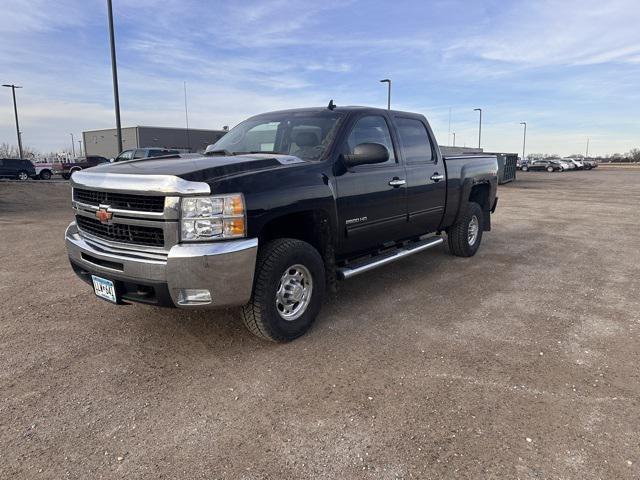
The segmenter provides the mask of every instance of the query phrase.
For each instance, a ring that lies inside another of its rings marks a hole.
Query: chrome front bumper
[[[197,244],[179,244],[171,247],[167,254],[143,252],[137,252],[129,248],[118,248],[93,238],[79,233],[76,223],[72,221],[65,233],[65,241],[70,261],[76,267],[76,273],[80,274],[77,267],[84,273],[94,274],[126,284],[155,285],[160,290],[168,290],[172,305],[182,308],[214,308],[244,305],[249,301],[252,290],[258,244],[258,239],[246,239]],[[179,292],[184,289],[207,289],[211,295],[211,302],[207,304],[180,304],[178,300]]]

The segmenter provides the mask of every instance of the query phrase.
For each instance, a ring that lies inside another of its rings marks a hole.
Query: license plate
[[[99,297],[105,299],[114,303],[117,303],[117,299],[116,295],[115,288],[113,281],[92,275],[93,284],[95,294]]]

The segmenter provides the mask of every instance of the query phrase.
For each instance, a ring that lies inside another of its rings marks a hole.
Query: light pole
[[[72,152],[73,157],[72,161],[74,161],[76,157],[75,152],[75,145],[73,133],[70,133],[71,138]]]
[[[456,141],[456,133],[454,132],[452,132],[453,136],[453,147],[455,147]]]
[[[17,107],[15,92],[15,88],[22,88],[21,86],[17,86],[13,84],[4,84],[1,86],[13,89],[12,90],[13,100],[15,119],[18,142],[19,156],[21,160],[23,158],[23,154],[21,138],[21,134],[19,126],[19,122],[18,118]]]
[[[82,142],[83,144],[82,140],[78,140],[77,142],[79,143],[79,153],[80,157],[83,157]]]
[[[112,7],[112,0],[107,0],[108,15],[109,23],[110,44],[112,71],[113,83],[115,110],[117,136],[118,154],[123,151],[122,142],[122,137],[120,115],[119,96],[117,72],[116,53],[115,44],[114,27]]]
[[[388,85],[388,99],[387,106],[388,110],[390,110],[391,96],[391,80],[389,79],[384,79],[379,81],[382,83],[387,83]]]
[[[522,162],[525,162],[525,153],[526,143],[527,123],[525,122],[519,122],[521,123],[519,124],[524,126],[523,141],[522,158]]]
[[[482,110],[481,108],[477,108],[473,110],[479,112],[479,124],[478,143],[478,147],[480,150],[481,146],[481,141],[482,121]]]
[[[587,137],[586,153],[585,158],[588,158],[589,154],[589,145],[590,139],[588,138]]]

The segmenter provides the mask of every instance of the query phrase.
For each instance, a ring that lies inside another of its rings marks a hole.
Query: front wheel
[[[448,243],[450,251],[453,255],[463,257],[469,257],[475,255],[480,245],[484,228],[484,214],[480,205],[474,202],[469,202],[464,213],[461,214],[457,222],[447,230]]]
[[[50,171],[48,170],[44,170],[40,172],[39,177],[42,180],[50,180],[52,175]]]
[[[25,181],[29,179],[29,176],[27,172],[25,171],[19,171],[17,174],[17,179],[21,181]]]
[[[554,172],[554,168],[550,166],[548,168],[547,166],[547,171],[551,173],[552,172]]]
[[[325,272],[322,258],[316,249],[308,243],[295,239],[276,239],[261,247],[258,257],[251,301],[240,310],[244,323],[249,330],[258,337],[276,342],[290,341],[304,334],[312,325],[321,307],[325,292]]]
[[[522,166],[521,169],[524,172],[526,172],[530,169],[526,166]]]

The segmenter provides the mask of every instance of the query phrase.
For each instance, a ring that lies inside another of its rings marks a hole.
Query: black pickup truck
[[[494,156],[443,157],[426,118],[419,114],[362,107],[336,107],[331,102],[329,107],[282,111],[255,116],[236,126],[203,154],[185,154],[107,164],[72,174],[74,220],[66,230],[66,244],[72,268],[102,298],[118,304],[134,302],[182,308],[239,307],[244,321],[253,334],[275,341],[290,341],[306,332],[320,311],[327,288],[335,289],[337,282],[447,241],[451,254],[466,257],[476,254],[484,232],[491,229],[491,216],[497,204],[497,162]]]

